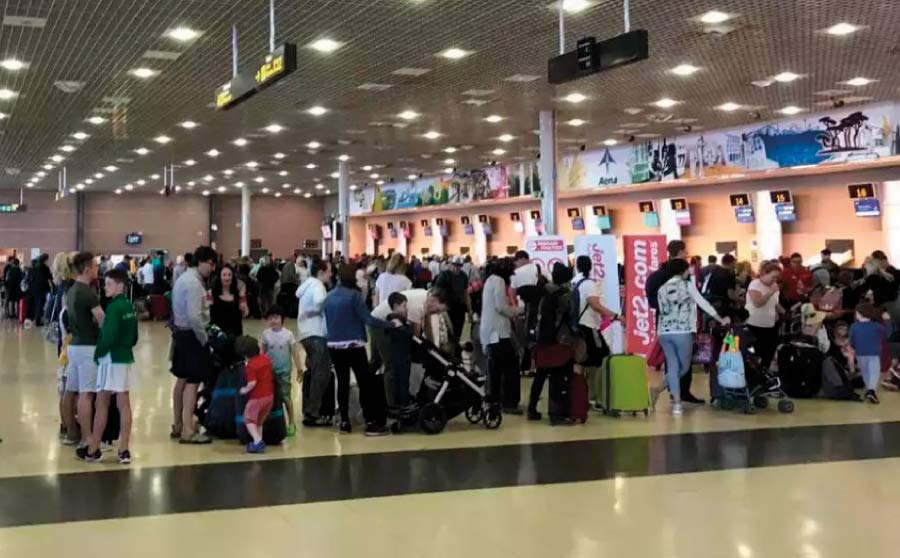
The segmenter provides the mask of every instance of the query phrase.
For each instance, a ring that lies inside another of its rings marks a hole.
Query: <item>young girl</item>
[[[246,359],[246,385],[239,390],[241,395],[250,395],[243,412],[244,422],[248,432],[252,439],[246,448],[247,453],[263,453],[265,449],[265,444],[262,439],[263,425],[273,407],[274,395],[274,376],[272,363],[268,356],[260,353],[259,343],[255,338],[248,336],[241,336],[235,340],[235,349],[238,354]]]
[[[878,404],[879,400],[876,393],[880,377],[880,353],[886,335],[884,326],[876,320],[880,319],[880,314],[872,303],[862,303],[856,307],[856,322],[850,327],[850,344],[856,354],[856,359],[865,384],[866,392],[865,397],[870,403]]]

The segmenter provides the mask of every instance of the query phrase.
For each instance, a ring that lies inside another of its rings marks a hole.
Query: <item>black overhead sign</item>
[[[294,72],[297,68],[297,49],[295,44],[285,43],[267,55],[265,61],[252,71],[239,72],[237,76],[228,82],[217,88],[215,101],[217,110],[227,110],[248,99],[256,93]]]
[[[11,203],[2,203],[0,206],[0,213],[14,213],[23,212],[27,210],[27,204]]]
[[[550,84],[560,84],[575,80],[583,77],[649,58],[649,36],[647,30],[635,30],[598,43],[592,36],[578,41],[576,50],[551,58],[548,62],[548,79]]]

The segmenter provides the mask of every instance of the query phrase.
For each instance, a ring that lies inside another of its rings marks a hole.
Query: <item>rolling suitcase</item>
[[[630,412],[634,414],[642,411],[646,417],[649,412],[650,402],[646,360],[638,355],[612,355],[604,361],[600,374],[600,383],[599,400],[605,414],[618,418],[622,412]]]
[[[569,382],[569,410],[572,421],[584,424],[587,422],[589,408],[588,391],[588,385],[584,374],[573,373],[570,377]]]
[[[169,314],[168,301],[164,295],[150,295],[149,299],[149,303],[151,319],[155,321],[167,321]]]

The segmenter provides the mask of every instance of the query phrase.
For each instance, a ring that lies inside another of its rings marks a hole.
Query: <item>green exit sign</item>
[[[27,204],[9,203],[5,203],[0,205],[0,213],[14,213],[23,212],[27,210]]]

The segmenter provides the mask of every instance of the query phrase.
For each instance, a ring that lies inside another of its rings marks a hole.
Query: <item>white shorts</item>
[[[69,345],[67,352],[69,362],[67,370],[66,385],[66,391],[76,393],[93,393],[97,391],[97,367],[94,361],[94,355],[95,347],[82,345]]]
[[[100,359],[98,370],[98,391],[103,391],[119,393],[128,392],[132,391],[136,384],[136,379],[134,370],[131,364],[112,363],[109,355]]]

